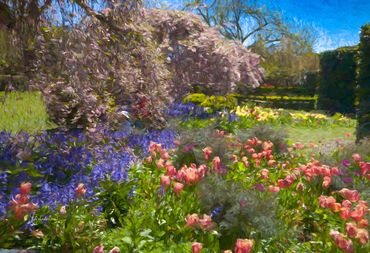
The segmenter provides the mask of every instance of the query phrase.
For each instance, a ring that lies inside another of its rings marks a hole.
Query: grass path
[[[300,142],[304,144],[307,144],[311,142],[318,144],[322,143],[326,143],[338,139],[347,139],[355,142],[355,127],[330,127],[314,128],[298,127],[286,126],[284,130],[288,132],[288,137],[291,141],[296,142]],[[350,137],[348,139],[346,136],[347,133],[350,133]]]

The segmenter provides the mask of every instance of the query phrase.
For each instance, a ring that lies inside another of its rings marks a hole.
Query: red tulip
[[[26,195],[30,193],[32,185],[32,184],[28,182],[26,183],[22,183],[20,186],[20,192],[22,195]]]

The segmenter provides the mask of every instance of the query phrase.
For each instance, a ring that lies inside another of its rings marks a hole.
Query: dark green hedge
[[[279,87],[275,88],[256,88],[255,90],[251,90],[250,94],[256,95],[271,96],[275,95],[276,96],[313,96],[315,95],[315,91],[314,89],[298,87],[290,88],[284,88]]]
[[[359,68],[358,82],[358,86],[357,95],[359,103],[357,113],[358,122],[357,129],[357,141],[366,136],[370,136],[370,23],[363,26],[361,33],[359,51],[359,63],[358,70]]]
[[[318,104],[317,102],[318,109],[326,110],[332,113],[336,112],[345,113],[355,113],[355,108],[354,104],[355,100],[356,76],[356,61],[357,47],[344,47],[331,51],[327,51],[320,54],[320,80],[318,92]]]
[[[285,99],[277,100],[264,100],[247,98],[242,102],[252,102],[257,105],[260,106],[274,108],[281,108],[286,109],[299,110],[310,111],[315,110],[315,105],[316,101],[311,99],[309,100],[301,100],[293,99],[283,100]]]

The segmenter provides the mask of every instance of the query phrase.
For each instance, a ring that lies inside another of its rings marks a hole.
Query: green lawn
[[[49,122],[47,113],[45,108],[45,104],[39,92],[15,92],[7,94],[7,98],[4,98],[4,93],[0,91],[0,131],[4,130],[14,132],[25,131],[31,133],[55,127],[55,125]],[[317,144],[332,141],[339,138],[345,139],[346,133],[351,133],[350,141],[355,139],[355,127],[326,127],[318,128],[296,127],[287,126],[284,129],[288,134],[289,139],[293,142],[299,142],[307,144],[313,142]]]
[[[4,92],[0,92],[0,131],[9,131],[13,132],[25,131],[31,133],[33,133],[39,130],[44,130],[55,126],[49,122],[47,113],[45,108],[45,104],[39,92],[16,92],[8,93],[5,98]]]
[[[343,139],[341,140],[347,139],[355,142],[355,127],[325,127],[317,128],[295,127],[288,126],[284,128],[286,132],[287,130],[289,140],[293,142],[298,142],[308,144],[312,142],[316,144],[325,143],[338,139]],[[346,133],[351,133],[349,138],[346,137]]]

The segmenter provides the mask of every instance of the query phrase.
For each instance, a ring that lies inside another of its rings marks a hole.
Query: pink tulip
[[[262,169],[261,172],[261,177],[264,179],[268,179],[269,177],[269,170],[265,169]]]
[[[368,162],[361,162],[359,163],[361,174],[362,175],[368,174],[366,173],[369,172],[370,170],[370,163]]]
[[[330,233],[330,236],[334,239],[335,243],[336,244],[338,248],[342,249],[344,252],[351,253],[353,252],[353,244],[351,240],[349,240],[345,239],[344,235],[338,232],[339,231],[333,231],[333,229]]]
[[[207,230],[209,230],[212,226],[212,221],[211,216],[207,215],[204,214],[202,219],[199,220],[200,225],[202,229]]]
[[[253,245],[253,241],[252,240],[244,239],[237,239],[235,247],[235,253],[247,253],[252,252]]]
[[[242,160],[243,165],[247,168],[249,168],[249,164],[248,159],[247,157],[243,156],[241,160]]]
[[[274,160],[269,160],[268,162],[268,166],[271,167],[275,165],[276,163],[276,161]]]
[[[346,188],[341,189],[343,190],[338,191],[338,192],[342,197],[351,201],[352,202],[357,202],[359,200],[360,196],[358,192],[359,191],[354,190],[350,190]]]
[[[346,231],[349,237],[355,237],[357,233],[357,228],[355,224],[353,223],[346,223]]]
[[[202,150],[203,151],[203,155],[205,160],[209,160],[212,153],[212,149],[209,147],[207,147]]]
[[[303,191],[304,190],[304,186],[303,183],[299,182],[296,187],[296,190],[299,191]]]
[[[156,165],[158,169],[161,169],[165,167],[165,162],[164,164],[165,161],[161,158],[156,161]]]
[[[270,185],[268,188],[268,189],[270,192],[274,192],[275,193],[280,191],[280,188],[277,186]]]
[[[192,245],[192,253],[200,253],[202,248],[202,244],[197,242],[193,242]]]
[[[95,247],[92,253],[104,253],[104,246],[103,245],[99,245]]]
[[[328,188],[330,185],[332,181],[330,176],[324,176],[322,185],[324,189],[325,188]]]
[[[182,191],[184,186],[182,183],[176,182],[174,185],[174,192],[177,194],[175,195],[179,195]]]
[[[175,176],[177,172],[175,167],[171,164],[167,164],[166,162],[166,165],[167,175],[172,178],[173,177]]]
[[[86,190],[84,185],[85,184],[82,183],[78,184],[78,185],[76,189],[75,188],[75,192],[78,198],[79,197],[80,197],[86,194]]]
[[[109,253],[116,253],[120,252],[120,248],[115,246],[115,247],[110,250]]]
[[[361,228],[366,228],[368,225],[368,220],[366,219],[362,219],[358,222],[358,226]]]
[[[186,225],[190,227],[192,227],[198,225],[199,221],[199,216],[196,214],[190,214],[192,215],[188,215],[186,219]]]
[[[214,158],[212,162],[213,164],[213,170],[214,168],[215,172],[220,172],[221,170],[221,161],[219,157],[217,156],[215,157]]]
[[[356,153],[352,155],[352,159],[356,162],[360,162],[361,160],[361,156],[358,154]]]
[[[166,187],[170,186],[170,180],[169,176],[162,175],[161,178],[161,185]]]
[[[369,235],[367,230],[362,228],[357,230],[356,239],[358,239],[360,243],[360,244],[365,245],[369,240]]]

